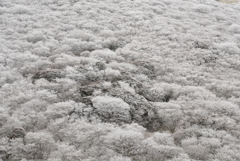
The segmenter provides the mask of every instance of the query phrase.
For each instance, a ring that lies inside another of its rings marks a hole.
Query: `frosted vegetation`
[[[240,1],[238,0],[217,0],[215,1],[226,3],[228,4],[237,3]]]
[[[68,0],[0,0],[0,134],[0,158],[4,161],[128,161],[240,161],[240,4],[229,5],[212,0]]]

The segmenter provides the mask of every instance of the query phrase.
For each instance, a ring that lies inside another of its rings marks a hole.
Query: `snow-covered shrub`
[[[57,150],[52,152],[49,157],[48,161],[60,161],[65,160],[72,161],[76,161],[84,157],[83,156],[83,155],[81,150],[77,150],[76,147],[75,147],[72,145],[61,144],[57,146],[58,149]]]
[[[49,121],[50,119],[53,120],[64,117],[65,116],[69,115],[72,111],[77,110],[78,106],[79,105],[75,102],[73,101],[70,101],[66,102],[61,102],[53,104],[47,107],[46,116],[48,117]],[[78,111],[81,112],[81,111],[82,110]]]
[[[22,158],[27,158],[25,148],[25,146],[22,138],[17,138],[13,140],[12,139],[9,145],[9,147],[13,147],[11,148],[9,148],[7,152],[6,159],[19,160],[24,159]],[[31,159],[31,158],[32,157],[28,158]]]
[[[106,68],[106,64],[102,62],[97,62],[95,65],[98,70],[105,70]]]
[[[40,47],[34,48],[33,53],[39,56],[42,56],[47,57],[51,55],[49,48],[42,46]]]
[[[118,51],[115,52],[119,52],[119,54],[123,56],[126,60],[126,61],[131,62],[133,62],[139,59],[139,53],[135,51],[131,51],[133,50],[122,48],[124,49],[122,49]]]
[[[224,14],[220,12],[215,12],[215,14],[217,21],[224,21],[228,19],[228,17]]]
[[[25,158],[28,159],[42,159],[46,160],[49,156],[51,153],[52,150],[53,152],[56,148],[55,142],[52,137],[51,134],[44,132],[36,132],[38,133],[28,132],[25,138],[26,145],[24,146],[25,154]]]
[[[0,86],[3,86],[6,82],[6,84],[10,83],[10,84],[16,81],[21,79],[22,76],[17,72],[14,70],[12,71],[4,71],[0,72]]]
[[[102,86],[103,90],[107,90],[112,88],[112,83],[110,82],[106,82],[106,81],[102,83]]]
[[[20,127],[15,127],[9,137],[9,138],[13,139],[11,138],[24,138],[26,134],[26,133],[25,129],[24,129]]]
[[[193,138],[186,139],[182,141],[182,146],[183,148],[191,158],[201,160],[207,160],[208,158],[208,149],[204,146],[199,143],[197,138],[193,137]]]
[[[233,97],[228,100],[228,101],[232,102],[240,107],[240,98]],[[237,113],[239,113],[238,111]]]
[[[227,42],[226,43],[222,43],[218,45],[221,50],[226,53],[231,55],[234,54],[238,54],[239,56],[240,50],[236,44],[235,43]]]
[[[113,38],[109,38],[109,39],[104,40],[102,43],[103,48],[107,48],[113,51],[117,51],[115,50],[119,49],[123,48],[126,43],[126,42],[123,41],[125,40]],[[109,34],[107,37],[110,36]]]
[[[94,85],[93,87],[89,86],[83,86],[85,87],[80,87],[80,93],[82,97],[85,97],[93,95],[94,91]]]
[[[148,75],[150,77],[154,77],[155,70],[155,66],[149,62],[143,61],[138,61],[140,62],[135,62],[138,66],[138,71],[139,73]]]
[[[162,127],[162,129],[158,129],[165,131],[165,130],[169,131],[173,133],[175,132],[177,128],[179,128],[182,123],[183,115],[184,117],[183,113],[178,105],[169,103],[158,103],[156,104],[155,105],[156,109],[158,114],[158,116],[161,120],[163,124]]]
[[[53,102],[57,102],[57,98],[58,99],[56,94],[54,92],[44,89],[42,90],[40,90],[36,92],[36,98],[41,100],[51,102],[51,103]],[[40,82],[38,82],[37,81],[36,86],[40,85]]]
[[[109,160],[111,161],[132,161],[131,158],[127,157],[114,157]]]
[[[105,38],[109,37],[113,37],[114,36],[114,32],[110,30],[103,30],[101,31],[100,31],[99,35]]]
[[[211,48],[212,44],[210,41],[203,40],[199,40],[194,42],[194,47],[196,48],[207,49]]]
[[[106,135],[105,143],[108,148],[113,150],[119,154],[123,155],[124,156],[132,157],[136,156],[141,155],[142,150],[141,141],[144,137],[143,133],[130,130],[115,129],[114,131]]]
[[[10,143],[10,146],[14,147],[12,148],[7,150],[7,155],[8,153],[7,159],[16,160],[20,160],[24,158],[28,160],[34,159],[33,160],[39,159],[43,159],[46,160],[50,154],[50,153],[56,149],[55,143],[51,135],[45,132],[41,132],[35,133],[29,132],[31,133],[27,133],[24,140],[21,138],[12,139]]]
[[[112,122],[128,122],[131,120],[129,110],[130,110],[130,106],[120,98],[116,98],[108,96],[97,96],[92,99],[93,107],[96,108],[97,112],[104,120]]]
[[[221,148],[220,149],[216,155],[216,158],[220,158],[221,161],[222,161],[225,160],[223,161],[239,160],[240,158],[240,156],[238,152],[239,146],[240,145],[226,145]]]
[[[1,106],[0,111],[0,128],[4,125],[7,120],[7,119],[9,116],[8,112],[9,112],[7,108],[2,108]],[[1,132],[0,134],[1,136]]]
[[[164,134],[155,133],[154,135],[142,141],[143,151],[144,151],[142,156],[136,156],[136,158],[142,158],[145,160],[159,160],[159,161],[172,159],[173,158],[185,152],[180,148],[175,146],[174,147],[173,139],[172,139],[170,134],[162,133]]]
[[[240,46],[240,34],[236,34],[235,36],[234,34],[234,40],[238,45],[239,48]]]
[[[171,161],[193,161],[193,159],[190,159],[188,155],[185,153],[183,153],[179,155],[174,157],[175,158],[168,160]],[[216,161],[217,161],[217,160],[216,159]]]
[[[184,126],[198,125],[201,126],[212,126],[214,121],[214,115],[210,115],[212,114],[208,111],[203,109],[196,109],[192,110],[188,110],[184,112],[187,112],[186,117],[185,115]]]
[[[13,53],[8,53],[8,56],[12,57],[11,60],[7,59],[6,62],[8,66],[12,67],[16,67],[20,68],[24,66],[26,62],[30,63],[35,62],[37,62],[39,58],[38,56],[34,55],[29,52],[23,52],[25,53],[19,52],[15,52]]]
[[[64,69],[65,73],[65,77],[69,79],[75,80],[77,82],[81,82],[81,83],[85,81],[86,77],[85,77],[84,73],[80,72],[77,67],[74,67],[68,66]]]
[[[10,8],[10,13],[17,14],[31,14],[32,12],[29,8],[29,7],[21,5],[15,5],[14,7]]]
[[[225,3],[230,4],[234,3],[238,3],[238,0],[216,0],[216,1]]]
[[[8,152],[10,148],[8,142],[8,138],[6,137],[1,137],[0,140],[0,159],[4,160],[8,160],[7,159],[9,156]]]
[[[121,78],[121,74],[119,70],[115,70],[111,68],[107,68],[104,72],[104,79],[108,81],[114,81],[122,79]]]
[[[201,87],[189,86],[185,86],[183,87],[179,90],[179,94],[181,98],[185,98],[189,99],[187,98],[196,99],[207,99],[211,98],[213,99],[217,97],[212,93],[206,89]]]
[[[39,31],[34,31],[32,34],[31,32],[27,38],[28,41],[33,43],[37,43],[37,42],[46,40],[46,37],[43,32]]]
[[[10,134],[8,134],[9,138],[24,138],[26,132],[25,131],[33,130],[34,131],[43,129],[47,127],[48,121],[46,117],[43,112],[36,113],[31,109],[26,109],[28,110],[23,109],[19,112],[14,113],[14,115],[16,118],[15,120],[13,119],[12,118],[11,122],[7,122],[5,127],[4,127],[6,131],[4,131]],[[12,127],[11,130],[8,128]],[[19,117],[16,117],[17,115]]]
[[[37,72],[37,74],[36,72],[32,78],[34,83],[35,81],[35,80],[43,78],[49,81],[53,81],[57,78],[62,78],[63,76],[63,75],[60,70],[54,69],[45,69],[47,70],[42,70]]]
[[[91,52],[84,52],[80,53],[84,55],[82,56],[81,56],[80,60],[80,64],[85,65],[91,65],[95,64],[100,61],[101,60],[99,60],[96,58],[88,57],[90,53]],[[87,57],[84,56],[88,55],[87,56]]]
[[[55,49],[52,51],[52,55],[55,55],[65,53],[69,53],[67,52],[71,51],[71,47],[65,44],[61,46],[60,47]]]
[[[1,15],[7,12],[6,8],[1,7],[0,10],[0,15]]]
[[[170,133],[165,133],[167,132],[162,133],[156,132],[152,135],[154,141],[160,145],[165,145],[174,146],[174,141]]]
[[[225,82],[223,83],[215,83],[209,84],[206,86],[208,90],[212,91],[217,97],[224,98],[238,97],[239,93],[238,95],[239,87],[237,87],[234,85],[226,84]],[[229,65],[228,62],[227,64]]]
[[[119,85],[120,83],[121,88],[128,92],[132,93],[130,94],[135,94],[135,90],[131,87],[130,86],[128,83],[122,81],[118,81]]]
[[[212,12],[212,8],[210,6],[202,4],[198,4],[200,5],[196,5],[194,8],[194,11],[202,13],[207,13],[205,14]]]
[[[146,75],[142,74],[138,74],[134,76],[137,77],[135,78],[141,82],[145,82],[144,81],[148,82],[149,79]]]
[[[159,84],[155,84],[154,87],[151,88],[143,92],[143,95],[147,100],[155,102],[168,102],[172,99],[177,99],[177,98],[179,94],[180,86],[175,84],[172,84],[163,83]]]
[[[100,74],[100,72],[96,72],[92,70],[88,70],[90,71],[87,71],[85,75],[88,82],[95,82],[99,80],[101,80],[101,76],[103,76],[103,75],[102,71]]]
[[[72,53],[76,54],[74,55],[78,55],[82,52],[87,51],[92,51],[96,50],[100,48],[101,47],[97,46],[99,45],[93,42],[86,42],[85,41],[81,42],[75,43],[71,45],[70,44]]]
[[[90,41],[94,41],[96,38],[97,37],[89,33],[86,33],[89,31],[83,31],[78,29],[74,29],[76,30],[73,30],[69,32],[69,36],[67,37],[72,38],[79,39],[83,41],[88,41],[86,42]]]
[[[113,69],[116,69],[121,71],[125,71],[126,73],[126,71],[130,72],[138,70],[137,69],[137,67],[131,64],[127,63],[119,63],[114,61],[114,62],[109,63],[109,65],[107,65]]]
[[[116,53],[108,49],[103,49],[105,50],[96,50],[92,52],[91,52],[90,56],[95,58],[99,58],[105,60],[107,62],[109,62],[116,59],[116,55],[117,57]]]
[[[206,106],[207,104],[206,108],[210,111],[215,112],[213,113],[218,113],[219,115],[223,115],[231,117],[239,115],[239,112],[237,112],[239,108],[239,106],[233,103],[226,101],[219,101],[215,102],[211,101],[206,101]]]
[[[71,79],[65,78],[63,79],[56,79],[56,84],[57,82],[58,86],[55,90],[58,94],[58,98],[63,101],[68,100],[72,100],[70,99],[74,100],[77,99],[78,93],[77,94],[78,90],[76,81],[75,81]]]
[[[199,159],[204,160],[210,159],[213,155],[215,155],[217,150],[222,147],[222,144],[220,140],[221,139],[215,138],[200,137],[198,140],[196,137],[191,137],[193,138],[189,138],[182,141],[182,145],[184,150],[189,154],[189,156],[195,159]]]
[[[234,24],[233,24],[229,27],[229,31],[234,34],[240,34],[240,25]]]

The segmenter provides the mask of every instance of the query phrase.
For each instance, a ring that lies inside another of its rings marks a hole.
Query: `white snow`
[[[216,161],[235,161],[240,160],[240,39],[240,3],[234,0],[223,3],[213,0],[90,0],[0,0],[0,160],[28,161],[35,160],[58,161],[62,160],[75,161],[134,161],[138,160],[147,161],[193,161],[197,160]]]

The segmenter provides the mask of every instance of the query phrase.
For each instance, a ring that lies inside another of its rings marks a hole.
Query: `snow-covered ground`
[[[37,160],[52,161],[194,161],[198,160],[211,161],[240,161],[240,3],[229,5],[211,0],[0,0],[0,158],[4,161],[33,161]]]

